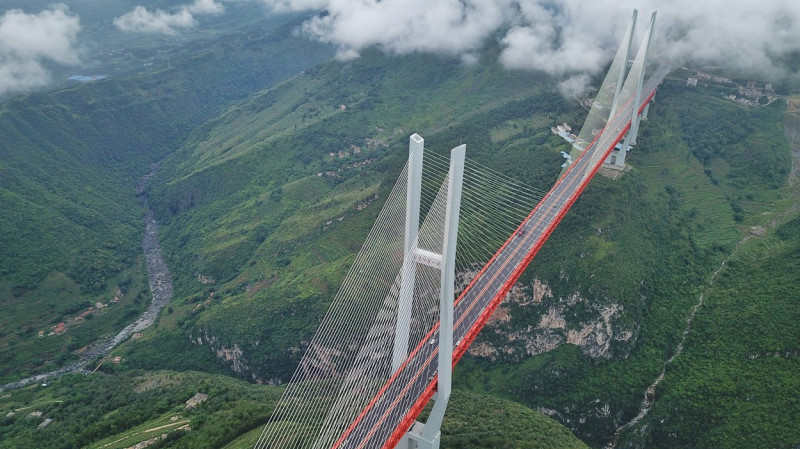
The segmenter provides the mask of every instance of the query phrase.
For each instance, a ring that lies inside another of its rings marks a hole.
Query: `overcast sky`
[[[236,1],[262,3],[264,12],[308,11],[314,16],[298,29],[301,36],[335,45],[340,59],[356,58],[366,48],[375,46],[390,54],[429,52],[451,55],[470,63],[490,39],[498,39],[502,50],[498,60],[506,67],[544,71],[578,86],[607,63],[617,47],[634,8],[639,10],[639,29],[644,30],[651,11],[658,10],[653,51],[656,56],[679,62],[689,59],[721,63],[783,76],[782,68],[772,66],[776,57],[800,51],[800,4],[797,0],[675,0],[667,1],[645,0],[525,0],[199,0],[175,3],[172,8],[158,9],[144,1],[112,20],[120,33],[154,33],[173,35],[201,26],[198,17],[226,14],[225,4]],[[63,4],[54,4],[44,11],[0,10],[0,95],[46,84],[49,76],[42,63],[78,64],[82,21]]]

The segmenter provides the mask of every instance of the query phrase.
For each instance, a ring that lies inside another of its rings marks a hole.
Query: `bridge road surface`
[[[454,306],[454,364],[458,361],[482,328],[486,321],[561,219],[583,190],[607,156],[629,128],[632,111],[631,99],[607,125],[604,132],[588,146],[563,176],[460,296]],[[412,352],[404,363],[332,447],[364,449],[394,448],[435,391],[438,365],[438,344],[439,329],[438,324]],[[653,97],[658,86],[670,69],[662,66],[644,85],[642,91],[647,92],[639,108],[639,113]]]

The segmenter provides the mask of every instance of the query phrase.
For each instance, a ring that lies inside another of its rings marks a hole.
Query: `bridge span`
[[[635,10],[631,24],[578,136],[574,156],[552,188],[539,196],[535,207],[525,206],[519,215],[511,218],[483,258],[472,259],[477,272],[454,300],[455,244],[459,231],[459,215],[464,213],[461,196],[464,167],[464,145],[453,150],[449,172],[419,229],[423,139],[417,135],[411,136],[409,161],[328,312],[270,421],[256,444],[256,449],[312,447],[316,449],[391,449],[403,442],[403,448],[439,449],[439,428],[449,396],[452,367],[459,361],[485,324],[581,193],[616,148],[614,164],[623,166],[627,150],[635,143],[639,122],[653,99],[657,88],[671,68],[667,64],[657,68],[645,82],[646,55],[655,19],[655,12],[634,60],[628,59],[636,18]],[[436,393],[436,405],[425,427],[414,420]],[[474,195],[480,199],[488,194],[485,186]],[[473,215],[484,203],[468,207]]]
[[[461,358],[494,311],[615,147],[630,129],[633,104],[629,101],[610,121],[603,132],[585,149],[545,197],[484,267],[455,302],[455,311],[453,365]],[[434,344],[439,338],[438,324],[410,354],[407,359],[335,444],[333,448],[394,448],[432,397],[437,387],[437,359],[439,346]],[[647,94],[638,106],[638,112],[642,112],[653,98],[657,87],[669,71],[669,66],[663,66],[649,78],[643,90]],[[411,396],[418,398],[409,409],[400,407],[402,398]]]

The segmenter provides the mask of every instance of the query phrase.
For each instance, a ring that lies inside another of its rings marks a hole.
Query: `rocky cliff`
[[[538,278],[529,283],[517,283],[511,290],[487,323],[485,329],[467,352],[471,355],[495,360],[499,358],[521,359],[550,351],[564,344],[577,345],[587,357],[602,358],[623,357],[627,355],[629,346],[635,339],[637,330],[622,322],[624,306],[612,300],[596,301],[585,297],[577,291],[565,297],[554,297],[551,288]]]

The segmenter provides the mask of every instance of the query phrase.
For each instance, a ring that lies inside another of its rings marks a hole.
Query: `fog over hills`
[[[432,51],[460,55],[467,59],[489,38],[499,38],[504,48],[499,58],[507,67],[543,70],[549,73],[596,72],[608,61],[610,52],[616,49],[633,9],[638,9],[645,24],[651,11],[658,9],[659,13],[654,42],[659,56],[679,61],[690,59],[749,69],[758,69],[774,75],[779,65],[775,61],[800,50],[800,41],[793,37],[800,23],[800,8],[785,1],[741,2],[718,1],[700,2],[685,0],[666,2],[654,1],[584,2],[573,0],[516,1],[512,0],[450,0],[440,2],[393,0],[379,2],[352,0],[264,0],[275,10],[321,10],[325,12],[304,23],[303,30],[307,35],[338,45],[341,58],[355,57],[362,48],[376,45],[390,52]]]
[[[797,81],[800,67],[800,40],[795,37],[800,24],[800,8],[787,1],[737,2],[654,1],[584,2],[573,0],[448,0],[433,2],[425,0],[214,0],[138,2],[123,0],[99,3],[70,0],[59,3],[10,2],[0,14],[0,95],[45,86],[50,80],[49,65],[78,67],[87,60],[82,50],[97,44],[88,29],[113,27],[112,40],[120,40],[124,34],[153,34],[171,38],[208,29],[209,24],[246,7],[254,14],[266,17],[275,13],[300,12],[315,14],[296,29],[306,37],[335,45],[340,59],[356,58],[362,50],[375,46],[389,53],[431,52],[456,56],[470,64],[489,39],[499,39],[502,49],[498,58],[507,68],[545,71],[570,82],[564,85],[576,89],[584,86],[590,75],[598,73],[609,60],[620,39],[634,7],[641,11],[640,23],[645,23],[651,11],[659,10],[654,48],[657,58],[667,58],[679,63],[690,60],[756,73],[776,81],[786,79]]]

